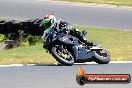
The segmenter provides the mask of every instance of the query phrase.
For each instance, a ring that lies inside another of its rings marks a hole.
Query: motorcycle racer
[[[49,31],[53,30],[57,32],[64,30],[68,30],[69,32],[68,33],[73,36],[78,37],[79,37],[79,39],[83,42],[88,43],[90,45],[94,45],[91,43],[89,43],[82,39],[83,37],[84,36],[85,36],[87,32],[85,31],[87,30],[85,30],[81,32],[75,28],[74,28],[68,23],[62,20],[59,20],[57,21],[55,16],[53,14],[49,14],[45,16],[43,20],[44,25],[46,29],[45,30],[43,35],[44,37],[44,47],[43,45],[44,49],[47,45],[49,43],[45,40],[47,40]]]

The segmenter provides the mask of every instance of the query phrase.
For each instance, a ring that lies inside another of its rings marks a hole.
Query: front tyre
[[[95,57],[94,61],[99,64],[108,64],[110,61],[110,56],[108,52],[104,49],[97,52],[95,52]]]
[[[70,66],[74,64],[74,58],[70,52],[66,47],[67,46],[59,45],[54,45],[56,46],[52,46],[51,51],[52,56],[60,63],[67,66]]]

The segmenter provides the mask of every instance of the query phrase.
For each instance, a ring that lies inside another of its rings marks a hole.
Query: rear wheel
[[[60,63],[64,65],[65,65],[69,66],[74,64],[74,58],[72,54],[70,52],[66,47],[67,46],[61,45],[56,45],[52,47],[51,52],[54,58]]]
[[[104,49],[102,50],[96,51],[95,56],[95,57],[94,61],[99,64],[108,64],[110,61],[110,56],[108,52]]]

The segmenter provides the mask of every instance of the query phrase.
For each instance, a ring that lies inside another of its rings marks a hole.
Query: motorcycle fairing
[[[66,44],[69,44],[72,45],[70,44],[75,45],[77,43],[78,39],[70,35],[66,35],[58,39],[60,41]]]
[[[95,53],[94,52],[90,52],[90,51],[86,49],[86,46],[80,47],[82,44],[78,41],[81,41],[75,37],[74,37],[70,35],[66,35],[64,36],[60,38],[59,37],[59,41],[60,41],[66,44],[73,45],[74,45],[72,48],[74,52],[75,56],[75,59],[78,60],[89,60],[90,62],[90,58],[94,57]]]

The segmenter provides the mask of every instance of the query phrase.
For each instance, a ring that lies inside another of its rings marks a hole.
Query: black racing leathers
[[[81,32],[75,28],[74,28],[70,24],[64,21],[60,21],[58,25],[59,27],[56,26],[55,28],[51,29],[47,32],[47,31],[44,32],[44,46],[43,47],[46,48],[48,44],[49,39],[48,39],[49,37],[48,37],[48,32],[50,32],[50,30],[53,30],[56,31],[56,34],[57,32],[62,31],[62,30],[69,31],[67,32],[68,34],[78,38],[81,42],[86,43],[88,46],[94,45],[92,43],[88,42],[88,41],[84,40],[84,38],[83,37],[86,35],[87,31],[85,30]],[[58,28],[60,28],[58,29]],[[48,40],[48,41],[47,40]]]

